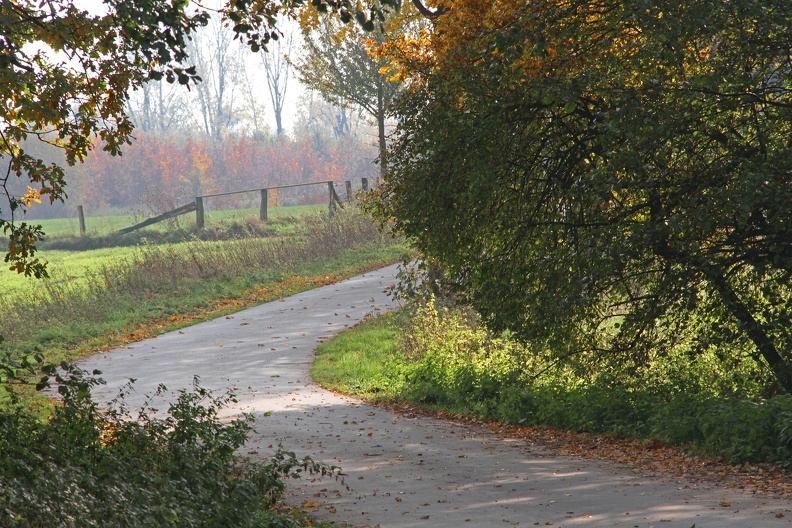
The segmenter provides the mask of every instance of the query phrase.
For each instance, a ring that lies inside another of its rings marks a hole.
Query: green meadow
[[[87,236],[108,236],[142,221],[147,217],[142,215],[132,214],[128,211],[116,210],[102,210],[99,215],[93,216],[87,210],[85,220]],[[260,210],[256,207],[251,207],[236,209],[214,209],[210,201],[206,209],[205,216],[207,227],[213,227],[229,221],[243,221],[249,219],[258,220]],[[41,225],[48,237],[73,236],[80,236],[79,222],[76,213],[72,217],[65,218],[33,220],[27,222]],[[285,219],[291,217],[298,218],[308,214],[313,214],[327,211],[327,205],[303,205],[272,207],[268,207],[268,218],[272,220]],[[181,229],[190,230],[195,229],[195,212],[179,216],[176,223]],[[142,229],[149,231],[161,231],[171,229],[174,223],[165,221]]]

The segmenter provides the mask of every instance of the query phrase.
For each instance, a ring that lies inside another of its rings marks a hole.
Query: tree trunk
[[[777,380],[787,393],[792,393],[792,368],[786,360],[781,356],[772,340],[761,323],[755,319],[748,308],[742,301],[722,273],[712,267],[703,269],[710,283],[714,286],[727,308],[738,321],[748,336],[754,343],[759,352],[768,364]]]
[[[378,130],[379,156],[380,160],[380,174],[378,183],[382,182],[386,175],[387,169],[387,146],[385,132],[386,105],[384,95],[384,82],[381,77],[378,83],[378,108],[377,118]]]

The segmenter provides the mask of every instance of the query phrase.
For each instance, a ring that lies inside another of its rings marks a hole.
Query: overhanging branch
[[[424,5],[421,0],[412,0],[413,4],[419,12],[419,13],[428,18],[432,19],[437,17],[444,13],[446,10],[442,5],[437,8],[433,10]]]

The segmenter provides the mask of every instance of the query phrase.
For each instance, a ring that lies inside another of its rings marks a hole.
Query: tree
[[[166,133],[183,126],[184,122],[189,122],[192,116],[189,103],[184,96],[181,86],[172,85],[162,81],[151,80],[145,83],[137,90],[130,95],[130,99],[127,104],[127,111],[130,119],[136,129],[148,132]]]
[[[55,164],[47,165],[40,159],[27,153],[22,144],[29,138],[37,138],[61,148],[69,165],[81,161],[91,146],[91,136],[98,135],[102,140],[104,149],[117,154],[130,139],[133,127],[125,108],[129,92],[149,80],[165,79],[186,84],[195,78],[194,69],[179,66],[186,58],[185,48],[189,36],[207,20],[204,12],[187,13],[186,3],[156,0],[107,1],[104,14],[90,14],[70,1],[50,2],[3,2],[0,11],[0,98],[4,103],[0,124],[0,152],[5,166],[0,181],[9,206],[0,224],[9,241],[5,260],[18,272],[40,276],[45,273],[43,265],[35,256],[35,243],[42,235],[40,227],[16,221],[24,209],[41,199],[62,200],[65,196],[64,168]],[[10,195],[8,185],[12,176],[28,178],[28,192],[21,196]]]
[[[359,26],[345,25],[336,19],[315,16],[315,12],[303,10],[301,24],[306,53],[294,64],[303,84],[318,92],[330,103],[341,108],[351,103],[360,107],[377,123],[380,162],[383,172],[386,165],[387,148],[386,135],[386,120],[388,116],[388,107],[401,88],[399,83],[391,81],[382,70],[386,66],[385,59],[372,56],[372,49],[384,43],[388,37],[385,31],[365,34]]]
[[[792,5],[782,0],[637,3],[616,0],[511,2],[453,2],[436,18],[433,31],[400,46],[398,59],[409,87],[397,106],[399,125],[380,202],[374,206],[383,221],[391,220],[427,255],[445,264],[488,324],[564,356],[588,354],[638,366],[661,354],[714,351],[734,362],[752,358],[767,365],[784,391],[792,392],[792,231],[792,142]]]
[[[284,39],[278,38],[270,53],[262,54],[261,57],[264,69],[271,101],[276,122],[276,136],[279,137],[283,135],[284,130],[282,124],[282,115],[290,74],[290,64],[286,58],[291,52],[293,39],[291,33],[288,33]]]
[[[315,91],[309,90],[300,97],[297,118],[295,123],[294,132],[296,136],[307,135],[319,138],[323,136],[339,139],[343,137],[352,136],[357,137],[362,126],[360,111],[354,111],[349,105],[343,104],[338,106],[328,102]]]
[[[198,33],[190,44],[188,51],[202,82],[197,84],[195,92],[200,112],[201,126],[206,134],[216,140],[220,140],[222,135],[234,123],[235,117],[234,105],[235,101],[234,92],[242,65],[241,53],[245,51],[234,42],[234,33],[216,16],[211,18],[209,23],[203,32]]]
[[[265,106],[259,95],[259,87],[255,79],[250,75],[250,71],[246,62],[244,62],[241,69],[242,91],[244,105],[242,109],[242,117],[247,124],[249,132],[257,139],[263,139],[269,136],[270,132],[265,123],[264,117],[266,112]],[[255,56],[257,69],[258,57]]]

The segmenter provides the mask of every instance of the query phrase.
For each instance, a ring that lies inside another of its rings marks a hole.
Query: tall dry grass
[[[124,312],[139,308],[143,304],[155,302],[178,305],[181,299],[189,297],[192,291],[209,283],[253,282],[294,273],[306,265],[333,261],[352,251],[368,247],[374,248],[394,245],[394,239],[388,234],[382,233],[352,206],[332,216],[318,215],[307,217],[294,236],[273,238],[242,238],[222,242],[197,240],[177,245],[151,245],[138,247],[127,257],[95,269],[86,270],[87,280],[72,282],[40,281],[32,295],[0,300],[0,334],[11,347],[36,335],[33,347],[48,341],[48,328],[60,328],[51,339],[69,338],[68,328],[95,328]]]

